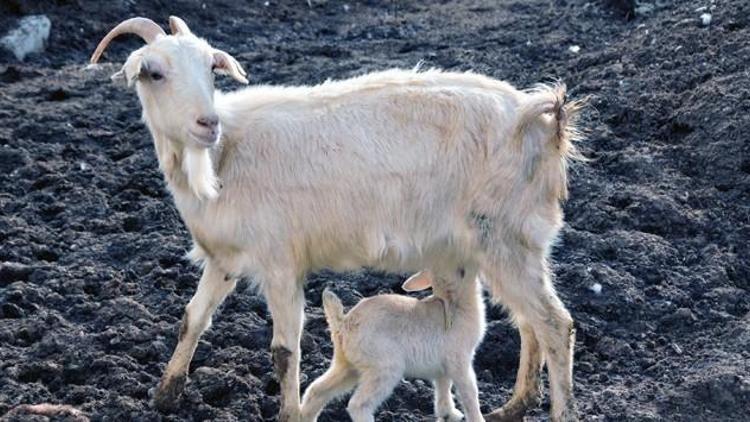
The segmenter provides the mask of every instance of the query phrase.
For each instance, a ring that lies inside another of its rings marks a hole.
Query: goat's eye
[[[149,73],[149,76],[152,80],[157,81],[163,79],[163,75],[161,73],[153,71]]]

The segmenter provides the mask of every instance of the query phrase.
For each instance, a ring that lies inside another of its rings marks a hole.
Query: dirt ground
[[[477,70],[522,87],[559,78],[567,83],[572,97],[593,96],[585,124],[589,135],[582,147],[592,162],[572,168],[570,200],[565,205],[567,224],[553,253],[556,285],[576,320],[575,391],[584,420],[628,421],[734,421],[750,419],[750,145],[750,3],[744,0],[640,1],[635,13],[628,0],[533,0],[440,2],[370,1],[257,1],[223,0],[214,2],[162,1],[0,0],[0,31],[5,32],[21,14],[44,13],[53,21],[48,50],[19,63],[5,55],[0,61],[0,416],[19,404],[51,402],[72,405],[96,420],[275,420],[278,386],[272,374],[269,350],[271,322],[264,303],[243,281],[223,306],[199,346],[179,412],[164,416],[148,407],[149,389],[155,386],[175,344],[182,311],[194,291],[199,273],[184,257],[190,240],[165,188],[135,93],[110,82],[109,77],[141,41],[129,36],[113,44],[99,69],[84,69],[97,41],[120,20],[141,14],[165,25],[170,13],[183,17],[195,32],[239,58],[254,83],[309,84],[395,66],[412,67],[417,63],[455,70]],[[402,276],[364,272],[353,274],[318,273],[309,278],[306,331],[303,340],[303,388],[326,369],[332,349],[320,307],[321,289],[333,285],[347,305],[379,292],[398,291]],[[488,333],[475,361],[483,410],[494,409],[510,397],[518,361],[519,337],[500,308],[488,310]],[[404,381],[377,414],[381,421],[421,421],[431,416],[431,386],[421,380]],[[321,421],[346,421],[345,401],[327,408]],[[549,403],[545,403],[527,416],[529,420],[547,420]],[[711,13],[711,24],[702,25],[700,14]],[[237,88],[227,79],[221,88]]]

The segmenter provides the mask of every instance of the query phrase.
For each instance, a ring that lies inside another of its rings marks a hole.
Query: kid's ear
[[[413,275],[406,280],[402,285],[402,289],[409,292],[416,291],[420,291],[432,287],[433,275],[429,270],[423,270]]]

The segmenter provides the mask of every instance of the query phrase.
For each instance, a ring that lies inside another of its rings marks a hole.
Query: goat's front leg
[[[268,279],[264,283],[264,293],[273,321],[273,336],[271,344],[272,359],[280,385],[280,405],[279,422],[297,422],[300,416],[299,368],[301,351],[300,342],[304,319],[304,294],[301,281],[291,276]]]
[[[209,261],[205,267],[196,292],[187,306],[183,316],[177,345],[164,373],[154,396],[154,406],[159,410],[168,411],[174,408],[184,388],[187,378],[188,369],[201,334],[210,326],[213,313],[229,293],[234,289],[237,281],[233,278],[229,278]]]
[[[448,376],[441,376],[434,381],[435,393],[435,412],[438,422],[457,422],[462,420],[464,416],[461,412],[457,410],[451,393],[452,381]]]
[[[461,404],[466,415],[467,422],[484,422],[485,420],[481,413],[479,403],[477,382],[475,373],[471,365],[470,361],[454,370],[451,376],[455,385]]]

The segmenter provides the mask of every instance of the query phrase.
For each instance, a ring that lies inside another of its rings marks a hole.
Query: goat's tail
[[[336,295],[328,289],[325,289],[322,295],[322,300],[324,311],[331,333],[334,334],[339,333],[341,329],[341,325],[344,318],[344,308],[342,303]]]
[[[547,114],[552,116],[551,123],[553,127],[558,149],[566,159],[581,160],[585,161],[585,157],[576,148],[574,142],[582,138],[576,126],[580,113],[588,101],[586,98],[580,100],[568,101],[566,95],[566,87],[564,83],[540,84],[526,92],[528,95],[525,101],[521,104],[519,112],[520,116],[516,128],[516,137],[522,139],[528,128],[536,123],[541,116]]]

